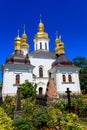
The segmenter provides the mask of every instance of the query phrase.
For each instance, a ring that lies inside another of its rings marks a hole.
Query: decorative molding
[[[44,82],[41,82],[37,83],[37,85],[45,85],[45,83]]]
[[[75,84],[75,82],[62,82],[62,84]]]
[[[15,84],[15,83],[12,85],[17,87],[21,84]]]

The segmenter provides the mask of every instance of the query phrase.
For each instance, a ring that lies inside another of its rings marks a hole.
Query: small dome
[[[15,40],[16,41],[21,41],[21,38],[20,37],[16,37]]]
[[[21,42],[21,47],[24,47],[29,48],[29,45],[26,43],[27,39],[27,35],[25,33],[22,35]]]
[[[57,44],[61,42],[60,41],[57,37],[55,40],[56,45]]]
[[[38,26],[38,30],[39,32],[43,32],[44,30],[44,25],[41,21]]]
[[[24,35],[23,33],[22,38],[27,39],[27,35],[25,33]]]
[[[14,44],[15,50],[19,50],[20,52],[21,48],[21,39],[18,35],[15,39],[15,43]]]

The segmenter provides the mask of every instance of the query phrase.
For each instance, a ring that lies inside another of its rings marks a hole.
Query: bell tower
[[[44,24],[42,22],[41,15],[40,17],[40,21],[38,25],[38,31],[34,37],[34,51],[43,51],[41,50],[45,51],[49,51],[49,42],[48,33],[44,32]]]

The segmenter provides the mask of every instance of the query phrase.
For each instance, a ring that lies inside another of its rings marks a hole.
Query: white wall
[[[29,80],[31,83],[33,80],[32,75],[32,71],[29,71],[29,69],[25,70],[26,69],[22,70],[19,68],[19,71],[17,67],[17,70],[15,70],[12,68],[8,69],[6,68],[4,69],[3,78],[3,82],[2,93],[3,97],[7,95],[15,95],[16,94],[18,85],[16,84],[15,83],[15,77],[18,73],[20,76],[20,84],[24,83],[26,81],[24,80]]]
[[[68,69],[67,68],[66,72],[57,71],[56,73],[56,71],[52,74],[52,78],[53,77],[56,84],[57,90],[59,94],[61,94],[66,93],[64,92],[68,89],[67,88],[71,89],[69,90],[73,92],[71,93],[81,93],[79,79],[79,78],[78,74],[79,76],[78,72],[74,71],[70,71],[70,73]],[[68,78],[69,73],[72,77],[72,82],[70,82],[69,83]],[[66,82],[63,82],[62,77],[63,73],[66,77]]]
[[[33,81],[37,83],[37,92],[39,88],[39,87],[43,87],[43,93],[44,95],[46,90],[48,79],[48,71],[51,67],[51,63],[52,64],[54,60],[52,59],[48,59],[34,58],[30,57],[31,64],[35,66],[34,70],[33,71],[33,72],[37,77],[35,81]],[[39,66],[43,66],[43,78],[39,78]],[[38,83],[42,82],[42,85]]]
[[[49,39],[48,38],[38,38],[36,39],[36,43],[34,43],[34,50],[36,51],[36,50],[40,50],[40,41],[42,43],[42,50],[45,50],[45,43],[47,43],[47,50],[49,51]],[[36,46],[38,46],[36,47]],[[37,44],[37,45],[36,45]]]

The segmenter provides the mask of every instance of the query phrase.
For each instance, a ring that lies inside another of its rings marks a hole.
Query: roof
[[[57,56],[56,60],[52,63],[52,68],[56,67],[54,66],[61,68],[79,68],[77,67],[67,58],[66,57],[64,54],[62,55]]]
[[[6,64],[30,64],[30,61],[28,56],[24,56],[22,52],[20,51],[15,51],[11,56],[6,59]]]
[[[41,50],[42,51],[38,50],[40,51],[35,51],[30,53],[29,57],[38,58],[42,58],[49,59],[47,58],[51,59],[55,59],[56,57],[55,52],[44,51],[43,49],[43,51]]]
[[[25,68],[25,69],[29,68],[33,68],[36,67],[30,64],[21,64],[23,65],[19,64],[11,64],[7,63],[2,65],[2,71],[3,69],[3,68],[8,67],[20,69],[18,68],[22,69]]]

